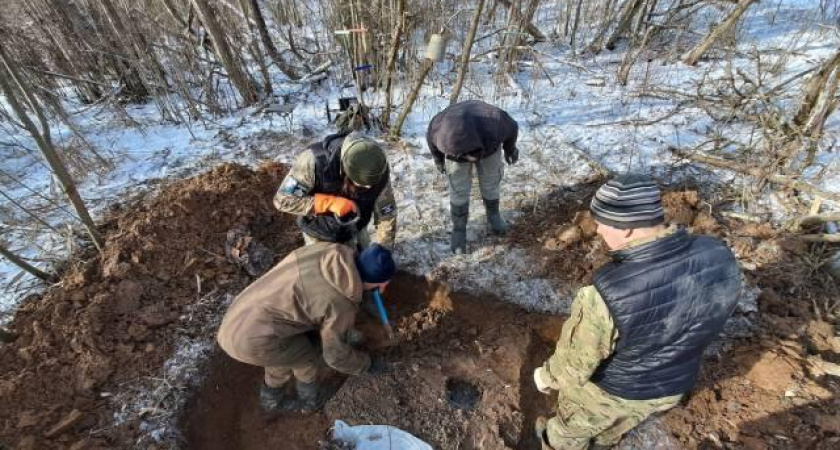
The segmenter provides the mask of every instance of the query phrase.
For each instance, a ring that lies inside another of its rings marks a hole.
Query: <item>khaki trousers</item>
[[[546,432],[550,446],[557,450],[580,450],[587,449],[593,440],[596,445],[609,446],[617,444],[623,435],[653,414],[665,411],[677,405],[681,399],[681,395],[648,400],[630,400],[611,395],[588,381],[582,388],[560,392],[558,399],[558,415],[548,420]]]
[[[504,171],[503,151],[500,149],[491,155],[476,162],[459,162],[445,159],[445,168],[448,178],[450,200],[451,204],[462,205],[469,203],[472,184],[472,174],[474,165],[477,173],[478,182],[482,197],[487,200],[498,200],[500,196],[500,186]]]
[[[301,334],[284,340],[278,347],[271,359],[275,361],[282,361],[282,364],[274,365],[265,367],[265,385],[274,388],[283,386],[293,378],[303,383],[311,383],[317,380],[318,367],[321,353],[313,342],[313,338],[306,334]]]

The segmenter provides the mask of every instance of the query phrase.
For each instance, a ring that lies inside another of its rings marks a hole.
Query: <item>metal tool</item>
[[[382,296],[378,289],[374,289],[372,292],[372,296],[376,305],[379,315],[388,336],[389,340],[393,341],[394,337],[393,330],[389,321],[386,310],[384,304]]]

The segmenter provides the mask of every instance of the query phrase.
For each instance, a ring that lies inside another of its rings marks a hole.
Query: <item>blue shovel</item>
[[[388,336],[389,340],[393,341],[394,337],[393,330],[390,324],[384,304],[382,296],[378,289],[373,289],[372,294],[376,306],[381,320]]]

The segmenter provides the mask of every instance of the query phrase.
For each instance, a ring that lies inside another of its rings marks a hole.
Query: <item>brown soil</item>
[[[133,448],[139,433],[135,419],[114,427],[113,419],[120,406],[107,397],[135,380],[159,376],[164,362],[171,357],[176,336],[208,336],[214,330],[192,319],[193,306],[203,295],[212,292],[238,292],[252,278],[224,258],[227,231],[244,226],[278,258],[298,245],[298,232],[289,219],[277,213],[269,202],[286,169],[275,163],[253,171],[236,165],[223,165],[203,175],[169,185],[153,198],[136,200],[114,206],[103,228],[108,240],[102,257],[90,250],[63,275],[62,282],[43,296],[24,301],[9,328],[19,336],[15,341],[0,347],[0,447],[21,448]]]
[[[563,319],[527,313],[491,297],[476,298],[465,294],[449,292],[445,286],[400,273],[389,286],[387,294],[391,319],[396,322],[394,341],[389,341],[382,328],[376,321],[361,314],[359,326],[367,338],[366,349],[385,356],[391,367],[388,373],[347,378],[336,395],[328,402],[323,412],[309,415],[285,414],[279,417],[265,417],[256,404],[256,393],[262,376],[260,370],[233,362],[224,355],[217,355],[211,367],[210,377],[196,396],[184,421],[189,449],[271,448],[273,443],[285,449],[310,449],[327,436],[329,427],[336,418],[352,424],[389,424],[410,432],[439,449],[485,449],[532,448],[530,427],[537,415],[550,411],[550,399],[534,390],[531,378],[532,365],[547,356],[550,350],[548,338],[555,339]]]

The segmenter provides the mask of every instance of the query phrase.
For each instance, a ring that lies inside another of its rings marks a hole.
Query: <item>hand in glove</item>
[[[510,151],[505,151],[505,160],[509,165],[513,165],[514,164],[518,161],[519,157],[519,150],[516,146]]]
[[[437,160],[436,158],[435,163],[437,169],[441,174],[445,174],[446,173],[445,166],[445,161],[443,160]]]
[[[543,393],[548,394],[550,393],[550,387],[543,382],[542,377],[542,372],[544,369],[540,367],[535,369],[533,373],[534,382],[536,386],[537,390]]]
[[[357,213],[358,210],[354,202],[342,197],[325,194],[314,194],[314,207],[313,209],[316,214],[332,213],[338,217],[343,217],[353,213]]]
[[[391,368],[389,364],[380,356],[371,356],[371,362],[369,367],[367,373],[374,375],[377,375],[385,373],[390,372]]]

